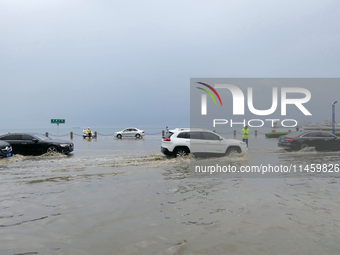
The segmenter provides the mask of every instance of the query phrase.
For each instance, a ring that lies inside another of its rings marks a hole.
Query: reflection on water
[[[249,152],[211,159],[198,159],[190,156],[176,159],[167,158],[160,153],[160,138],[130,139],[117,140],[111,137],[95,140],[74,139],[75,151],[70,155],[15,156],[0,160],[0,230],[3,237],[0,241],[0,254],[274,254],[338,254],[340,247],[338,240],[340,236],[339,225],[339,178],[335,175],[316,173],[297,174],[294,178],[241,178],[237,176],[215,175],[210,178],[201,178],[193,176],[189,169],[192,162],[200,163],[211,160],[216,163],[232,165],[287,164],[334,164],[339,162],[340,152],[316,152],[312,147],[296,152],[288,152],[277,147],[277,141],[257,138],[250,141]]]

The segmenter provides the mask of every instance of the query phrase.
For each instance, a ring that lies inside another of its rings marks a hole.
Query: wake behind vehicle
[[[325,131],[306,130],[304,131],[299,131],[295,132],[279,137],[278,146],[286,149],[287,150],[293,150],[295,151],[303,149],[307,147],[315,147],[315,150],[319,151],[324,150],[332,151],[336,151],[340,150],[340,138],[330,133]]]
[[[3,141],[0,141],[0,158],[11,157],[12,155],[12,149],[11,145],[7,142]]]
[[[10,133],[5,135],[0,136],[0,140],[8,143],[11,145],[13,154],[30,155],[40,155],[46,153],[59,153],[68,154],[74,150],[74,144],[71,142],[63,140],[58,140],[52,139],[41,134],[19,133]]]
[[[229,139],[222,137],[215,133],[209,130],[203,129],[178,128],[169,131],[165,136],[162,141],[161,150],[162,153],[168,156],[178,157],[185,156],[191,153],[198,156],[223,156],[227,155],[231,153],[240,153],[244,152],[248,150],[246,143],[235,139]]]
[[[130,128],[132,127],[128,128],[127,128],[121,131],[115,132],[114,135],[116,137],[119,139],[121,139],[123,137],[129,137],[142,138],[145,134],[145,132],[136,128]]]

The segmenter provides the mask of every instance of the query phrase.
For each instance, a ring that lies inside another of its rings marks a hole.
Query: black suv
[[[61,153],[68,154],[74,150],[74,144],[68,141],[62,140],[55,140],[45,136],[41,134],[17,133],[10,133],[0,137],[0,140],[8,142],[12,146],[13,154],[30,155],[40,155],[46,153]]]

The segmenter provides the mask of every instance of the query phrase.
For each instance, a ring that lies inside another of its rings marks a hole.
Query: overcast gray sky
[[[190,100],[190,77],[339,77],[340,50],[340,2],[336,0],[288,0],[282,1],[266,0],[203,1],[199,0],[185,1],[124,1],[102,0],[95,1],[77,0],[0,0],[0,73],[1,101],[0,126],[4,128],[13,127],[50,127],[50,118],[64,118],[68,126],[166,126],[189,126]],[[334,100],[340,100],[340,88],[330,93],[339,97]]]

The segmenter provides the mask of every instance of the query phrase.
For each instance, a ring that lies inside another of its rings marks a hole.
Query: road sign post
[[[59,140],[59,124],[65,124],[65,119],[51,119],[51,124],[57,124],[57,136]]]

